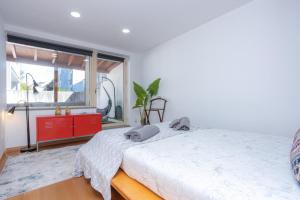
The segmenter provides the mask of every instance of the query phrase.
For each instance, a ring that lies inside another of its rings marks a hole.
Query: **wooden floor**
[[[103,200],[103,199],[100,193],[96,192],[90,185],[89,181],[83,178],[84,177],[81,177],[77,178],[73,178],[57,183],[37,189],[20,195],[15,197],[10,198],[9,200]],[[112,190],[112,200],[125,200],[114,190]]]
[[[102,199],[101,195],[94,190],[92,188],[87,180],[86,180],[82,177],[78,178],[73,178],[57,183],[31,191],[15,197],[8,199],[11,200],[102,200]]]

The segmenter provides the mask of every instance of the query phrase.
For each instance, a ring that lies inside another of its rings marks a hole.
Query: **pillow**
[[[290,160],[291,164],[294,174],[295,177],[299,184],[300,184],[300,128],[296,133],[294,139],[292,147],[290,154]]]

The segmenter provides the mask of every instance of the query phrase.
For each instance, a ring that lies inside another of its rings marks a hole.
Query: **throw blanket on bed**
[[[133,142],[131,140],[127,140],[123,134],[132,128],[125,128],[106,130],[101,132],[97,134],[86,144],[81,147],[78,152],[76,156],[75,166],[74,171],[74,176],[80,176],[84,175],[86,178],[91,179],[91,184],[94,189],[100,192],[105,200],[111,200],[111,180],[118,170],[122,162],[123,157],[123,153],[126,149],[135,145],[147,143],[159,140],[176,135],[184,133],[180,131],[175,131],[168,128],[168,123],[157,124],[161,132],[149,139],[139,143]]]
[[[248,132],[242,132],[212,129],[202,129],[155,142],[135,146],[126,150],[123,157],[122,168],[127,175],[143,184],[164,199],[171,200],[300,200],[300,187],[291,175],[289,159],[288,158],[290,148],[291,138],[287,136],[280,136]],[[139,156],[135,156],[135,152],[139,152]]]
[[[296,180],[300,183],[300,128],[295,135],[294,139],[293,144],[290,155],[290,159],[292,167]]]

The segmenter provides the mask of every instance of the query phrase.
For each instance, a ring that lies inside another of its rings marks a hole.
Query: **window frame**
[[[126,126],[129,124],[128,116],[129,114],[129,87],[130,89],[128,73],[129,75],[129,61],[130,57],[125,55],[123,55],[107,52],[99,51],[95,50],[93,53],[92,60],[92,65],[90,65],[90,73],[95,75],[90,76],[90,103],[89,105],[96,108],[97,106],[97,96],[96,92],[97,84],[97,59],[100,58],[108,58],[113,60],[116,59],[123,62],[123,121],[118,123],[103,124],[104,129],[105,128],[114,128]]]

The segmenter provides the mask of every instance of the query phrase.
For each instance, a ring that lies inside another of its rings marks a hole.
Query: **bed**
[[[161,131],[156,135],[143,142],[133,142],[125,138],[124,133],[132,128],[123,128],[106,130],[96,134],[91,140],[80,148],[77,153],[76,156],[73,174],[75,177],[83,176],[88,179],[90,179],[91,186],[96,190],[102,194],[104,200],[108,200],[111,199],[111,183],[112,179],[118,171],[123,159],[124,152],[129,148],[134,146],[159,141],[171,137],[185,133],[187,132],[182,131],[174,131],[168,127],[168,123],[162,123],[157,125]]]
[[[274,136],[252,133],[210,129],[204,130],[197,129],[187,132],[174,131],[165,124],[159,124],[161,133],[148,141],[141,143],[133,143],[124,139],[123,134],[128,129],[118,129],[106,131],[96,136],[83,148],[79,152],[77,158],[77,175],[82,175],[91,179],[91,183],[94,188],[104,194],[104,199],[110,199],[109,192],[106,188],[112,184],[122,194],[124,186],[133,186],[142,193],[146,190],[153,199],[188,200],[270,200],[294,200],[300,198],[300,188],[293,177],[289,162],[289,154],[292,138]],[[141,200],[134,198],[126,198],[134,200]],[[130,187],[131,193],[135,191]]]
[[[289,138],[253,133],[218,130],[210,129],[212,130],[199,130],[158,141],[154,143],[150,143],[137,146],[127,149],[124,153],[123,161],[121,167],[127,175],[141,183],[163,198],[173,200],[242,200],[293,200],[300,199],[300,188],[293,176],[289,161],[289,153],[291,146],[292,138]]]

